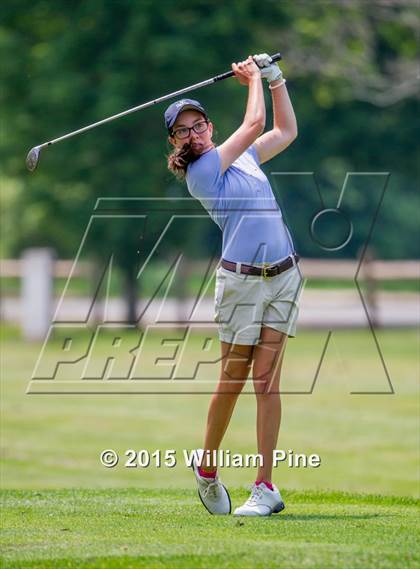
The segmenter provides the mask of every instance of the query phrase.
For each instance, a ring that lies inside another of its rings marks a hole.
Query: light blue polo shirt
[[[188,189],[191,195],[199,200],[212,218],[221,228],[223,235],[222,258],[230,261],[249,264],[272,263],[282,260],[294,251],[293,243],[289,232],[283,221],[282,214],[271,188],[269,181],[260,167],[256,149],[253,144],[221,175],[221,159],[216,147],[201,155],[199,159],[189,164],[186,177]]]

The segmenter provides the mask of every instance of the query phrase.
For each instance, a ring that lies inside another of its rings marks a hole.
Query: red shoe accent
[[[215,478],[217,473],[217,469],[216,469],[213,471],[208,471],[204,470],[200,467],[198,467],[198,472],[201,477],[208,478]]]
[[[274,490],[272,483],[269,482],[262,479],[261,480],[257,480],[255,483],[257,486],[263,483],[272,491]]]

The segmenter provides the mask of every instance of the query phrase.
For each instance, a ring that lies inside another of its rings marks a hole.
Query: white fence
[[[33,248],[25,251],[20,260],[0,260],[0,278],[16,277],[21,280],[20,310],[7,313],[19,314],[24,337],[29,340],[43,339],[48,331],[54,307],[53,278],[68,278],[73,266],[73,261],[55,259],[53,249]],[[401,261],[370,260],[364,261],[357,276],[367,284],[367,294],[365,299],[367,303],[371,320],[374,325],[388,325],[390,319],[383,315],[385,310],[381,305],[384,297],[377,292],[377,282],[384,280],[414,280],[418,282],[420,278],[420,262],[415,260]],[[300,266],[305,279],[333,279],[354,280],[358,267],[358,261],[346,260],[302,259]],[[321,325],[323,310],[323,302],[334,297],[337,306],[341,303],[341,315],[337,315],[337,321],[344,325],[356,325],[361,319],[353,319],[352,299],[344,296],[340,299],[335,291],[324,291],[324,299],[321,290],[313,296],[306,312],[306,320],[316,326],[317,318]],[[418,297],[412,293],[408,293],[403,304],[398,305],[396,294],[388,298],[389,303],[388,315],[394,314],[391,319],[394,325],[413,325],[416,321],[416,311],[420,305]],[[87,262],[79,262],[72,275],[91,279],[93,274],[93,266]],[[201,263],[192,263],[190,270],[201,275],[207,267]],[[75,303],[81,305],[88,299],[75,299],[70,310],[74,310]],[[121,311],[121,299],[115,299],[115,309]],[[401,311],[410,312],[409,318],[403,319]],[[12,303],[11,299],[2,297],[2,303]],[[5,318],[4,308],[0,315]],[[347,313],[344,311],[347,302]]]
[[[362,263],[362,275],[366,278],[368,274],[373,280],[420,280],[420,261],[416,260],[382,261],[377,259]],[[355,277],[359,262],[354,260],[330,260],[311,258],[303,258],[300,262],[303,272],[307,278],[321,279],[326,278],[349,280]],[[52,276],[56,278],[68,278],[74,261],[68,260],[55,260],[51,249],[29,249],[23,253],[22,259],[12,260],[0,260],[0,278],[21,277],[23,273],[23,267],[25,263],[25,256],[29,252],[41,256],[50,255],[52,262]],[[82,277],[90,277],[92,273],[92,265],[86,261],[79,261],[72,275]],[[199,271],[208,265],[197,262],[193,264]]]

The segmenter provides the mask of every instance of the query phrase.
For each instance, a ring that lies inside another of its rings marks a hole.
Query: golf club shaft
[[[194,89],[197,89],[212,84],[216,80],[212,78],[169,94],[148,102],[139,105],[101,120],[97,122],[74,131],[52,140],[41,145],[38,147],[40,148],[51,145],[74,136],[95,128],[99,126],[132,113],[133,113],[159,103],[173,97],[181,95]]]
[[[171,93],[163,96],[156,99],[139,105],[84,127],[42,144],[36,147],[40,149],[64,140],[92,129],[109,122],[159,103],[171,98],[181,95],[190,91],[210,85],[218,81],[226,79],[234,75],[233,71],[229,71],[222,74]],[[277,61],[281,59],[281,53],[276,53],[271,56],[272,61]]]

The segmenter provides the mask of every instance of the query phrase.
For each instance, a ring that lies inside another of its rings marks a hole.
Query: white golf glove
[[[266,79],[270,83],[274,81],[281,80],[283,76],[282,72],[279,67],[277,63],[273,63],[271,58],[268,54],[264,53],[262,54],[258,54],[253,56],[254,61],[261,70],[261,77]]]

